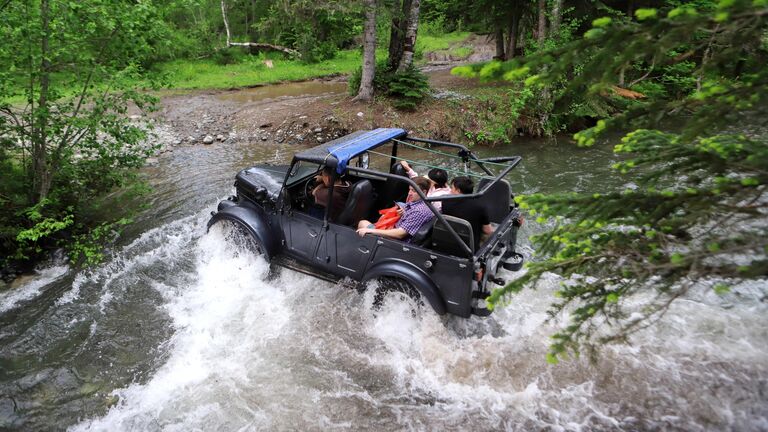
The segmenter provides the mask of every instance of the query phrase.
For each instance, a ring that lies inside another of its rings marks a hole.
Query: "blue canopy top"
[[[343,173],[346,168],[348,162],[351,158],[385,143],[391,139],[401,137],[406,135],[405,130],[398,128],[380,128],[369,131],[361,131],[361,133],[346,136],[328,143],[327,150],[328,154],[333,156],[338,160],[336,170],[339,174]]]

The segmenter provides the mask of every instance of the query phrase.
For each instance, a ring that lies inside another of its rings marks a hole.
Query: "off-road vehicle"
[[[377,279],[384,282],[382,286],[395,286],[417,294],[439,314],[449,313],[464,317],[490,314],[483,301],[492,290],[505,282],[496,276],[501,267],[516,271],[522,264],[522,256],[515,252],[517,230],[522,222],[511,193],[510,185],[504,178],[522,159],[518,156],[480,159],[464,145],[411,137],[403,129],[382,128],[357,132],[295,154],[290,165],[257,165],[239,172],[235,180],[236,195],[220,202],[207,227],[224,222],[234,224],[239,230],[245,232],[257,249],[270,263],[284,266],[328,280],[348,278],[358,284]],[[435,215],[408,242],[372,235],[359,236],[355,229],[361,219],[376,221],[380,209],[405,201],[409,186],[414,188]],[[400,160],[407,160],[413,165],[441,167],[454,174],[473,175],[479,179],[473,194],[427,197],[407,175]],[[333,179],[342,176],[351,186],[347,201],[338,217],[330,221],[328,211],[321,217],[310,214],[315,177],[325,166],[333,169]],[[477,199],[487,210],[495,231],[479,245],[475,245],[471,226],[466,220],[441,214],[432,202]]]

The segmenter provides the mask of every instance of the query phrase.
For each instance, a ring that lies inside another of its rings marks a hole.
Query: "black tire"
[[[237,221],[227,219],[223,219],[216,222],[213,226],[221,226],[224,230],[225,241],[233,244],[237,247],[238,251],[245,251],[257,255],[261,255],[269,262],[268,256],[265,253],[264,245],[241,223]]]
[[[374,296],[373,305],[375,309],[379,309],[388,295],[403,295],[408,297],[414,301],[419,309],[424,305],[424,303],[421,294],[411,283],[401,278],[389,276],[384,276],[377,279],[378,283]]]

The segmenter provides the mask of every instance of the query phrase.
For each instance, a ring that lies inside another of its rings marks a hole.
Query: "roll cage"
[[[405,183],[413,189],[432,211],[436,219],[445,226],[450,235],[469,257],[475,254],[432,203],[438,201],[456,201],[481,198],[523,160],[520,156],[497,157],[481,159],[465,146],[460,144],[422,138],[408,137],[404,129],[380,128],[370,131],[361,131],[295,154],[283,182],[283,194],[286,188],[316,174],[324,167],[332,167],[332,177],[329,196],[329,202],[323,215],[323,228],[329,224],[329,210],[333,205],[333,190],[336,179],[345,174],[349,174],[362,178],[382,179]],[[435,197],[427,197],[410,177],[369,169],[366,160],[369,152],[392,142],[390,158],[390,166],[404,159],[398,157],[398,146],[405,146],[425,150],[437,147],[445,147],[457,149],[457,156],[448,156],[461,159],[467,169],[473,164],[481,169],[489,181],[472,194],[446,195]],[[302,170],[297,168],[300,162],[307,162],[318,165],[316,170]],[[496,176],[486,165],[495,165],[502,168]],[[359,166],[350,167],[348,162],[357,157]],[[478,248],[478,253],[484,253],[485,248]],[[500,235],[499,231],[495,232],[491,239]],[[301,173],[298,178],[292,179]]]

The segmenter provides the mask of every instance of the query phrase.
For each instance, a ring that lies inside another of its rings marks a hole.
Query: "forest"
[[[154,111],[164,90],[234,88],[336,75],[348,76],[350,98],[360,103],[383,101],[403,111],[420,110],[431,97],[427,76],[419,70],[425,53],[443,49],[460,58],[472,49],[449,43],[476,34],[495,45],[494,59],[455,67],[453,74],[481,80],[497,92],[467,121],[477,127],[464,133],[474,146],[512,146],[519,131],[540,137],[573,132],[575,145],[589,147],[604,134],[618,132],[616,174],[630,177],[633,187],[599,194],[531,195],[517,197],[530,218],[553,225],[534,240],[539,256],[524,277],[496,291],[488,303],[498,308],[550,271],[567,277],[589,274],[560,289],[550,311],[554,316],[568,307],[571,323],[555,336],[549,359],[553,362],[567,352],[578,353],[582,347],[623,340],[650,323],[700,280],[721,294],[741,279],[764,280],[768,271],[765,193],[768,159],[765,130],[768,71],[768,3],[764,0],[653,0],[595,1],[541,0],[460,2],[452,0],[204,0],[140,1],[6,0],[0,4],[0,65],[0,268],[8,282],[61,248],[77,266],[98,263],[105,248],[131,220],[131,215],[109,220],[99,211],[116,189],[128,194],[147,193],[139,170],[156,151],[146,126],[132,120],[128,110]],[[631,316],[623,309],[623,298],[650,291],[640,317]],[[603,323],[615,323],[606,333]]]

